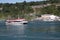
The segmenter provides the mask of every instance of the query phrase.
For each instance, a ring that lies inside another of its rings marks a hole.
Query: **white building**
[[[60,17],[53,15],[47,14],[43,14],[45,15],[41,15],[41,17],[35,19],[37,20],[48,21],[60,21],[59,17],[60,19]]]
[[[59,18],[59,17],[54,15],[46,14],[42,15],[41,16],[41,20],[46,21],[60,21],[58,20]]]

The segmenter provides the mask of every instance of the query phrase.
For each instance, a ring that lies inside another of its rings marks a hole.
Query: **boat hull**
[[[28,23],[28,21],[24,21],[20,22],[6,22],[6,25],[23,25]]]

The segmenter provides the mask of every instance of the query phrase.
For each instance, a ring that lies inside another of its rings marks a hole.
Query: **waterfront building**
[[[33,20],[36,20],[47,21],[60,21],[60,17],[55,15],[47,14],[43,14],[45,15],[41,15],[41,17],[38,17]]]

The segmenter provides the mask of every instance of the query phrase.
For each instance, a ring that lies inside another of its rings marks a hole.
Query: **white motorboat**
[[[6,20],[6,25],[20,25],[27,24],[29,22],[24,19],[15,19],[13,20]]]

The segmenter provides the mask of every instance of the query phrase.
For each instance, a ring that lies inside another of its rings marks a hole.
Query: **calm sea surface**
[[[3,22],[0,22],[0,40],[60,40],[60,22],[48,22],[38,21],[34,21],[27,23],[29,24],[23,25],[5,25],[5,22],[1,21]]]

